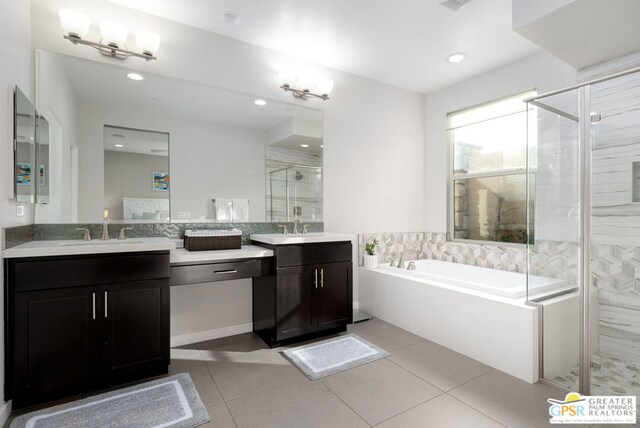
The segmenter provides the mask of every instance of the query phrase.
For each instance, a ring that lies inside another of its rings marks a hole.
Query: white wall
[[[33,100],[32,82],[33,78],[32,67],[32,58],[30,48],[30,0],[2,0],[0,19],[0,55],[2,62],[0,69],[0,221],[0,227],[8,227],[31,223],[33,219],[33,205],[26,204],[24,217],[16,217],[16,203],[9,200],[13,186],[13,93],[15,85],[19,85],[26,95]],[[0,424],[4,424],[10,409],[0,397]],[[0,355],[4,355],[4,329],[0,329]],[[4,357],[0,366],[0,384],[4,385],[5,370],[4,363]],[[0,293],[0,317],[4,319],[4,293]],[[4,277],[2,265],[0,267],[0,277]]]
[[[169,133],[170,166],[169,170],[171,178],[170,191],[172,218],[177,219],[177,211],[190,211],[192,220],[205,219],[214,219],[212,197],[244,198],[250,200],[250,221],[265,221],[265,156],[266,132],[253,129],[164,116],[126,109],[80,102],[78,110],[79,172],[79,222],[99,222],[104,208],[104,163],[103,128],[105,124],[109,125]]]
[[[424,227],[425,231],[446,233],[447,180],[448,176],[446,120],[447,113],[465,108],[534,88],[539,94],[576,83],[576,70],[548,54],[541,52],[444,89],[427,95],[425,99],[425,150],[424,167],[425,171],[424,216]]]

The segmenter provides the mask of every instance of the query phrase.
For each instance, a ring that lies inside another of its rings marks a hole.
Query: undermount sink
[[[109,240],[97,240],[85,241],[79,240],[75,241],[68,241],[60,242],[57,246],[76,246],[99,245],[107,245],[118,244],[122,245],[127,244],[141,244],[145,242],[141,240],[129,239],[122,240],[112,239]]]

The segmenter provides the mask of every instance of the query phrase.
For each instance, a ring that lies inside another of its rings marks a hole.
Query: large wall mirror
[[[119,64],[104,64],[42,50],[36,50],[36,109],[45,135],[37,138],[48,146],[41,150],[47,185],[46,194],[36,195],[36,223],[93,223],[102,221],[104,209],[108,209],[110,218],[116,222],[242,222],[323,221],[322,179],[323,111],[270,100],[256,103],[259,97],[129,69]]]
[[[20,89],[16,86],[14,94],[14,193],[16,201],[29,203],[34,201],[35,188],[38,172],[38,168],[35,157],[35,115],[34,106]]]

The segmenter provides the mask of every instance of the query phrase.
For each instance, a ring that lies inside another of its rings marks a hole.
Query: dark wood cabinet
[[[167,373],[169,360],[169,251],[13,259],[5,259],[5,283],[7,300],[5,331],[5,356],[7,371],[5,383],[5,400],[13,399],[13,407],[17,408],[136,379]],[[34,274],[39,271],[51,274],[40,276]],[[67,281],[62,273],[68,269]],[[102,273],[96,278],[96,270]]]
[[[272,246],[264,245],[274,250],[275,275],[253,279],[253,313],[254,331],[271,346],[316,335],[346,330],[346,325],[352,322],[352,275],[351,242],[332,242],[330,243]]]

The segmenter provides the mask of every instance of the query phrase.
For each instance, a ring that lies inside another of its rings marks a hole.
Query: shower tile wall
[[[599,341],[598,353],[613,356],[633,364],[640,364],[640,203],[633,201],[633,163],[640,161],[640,75],[637,73],[593,85],[591,89],[591,110],[602,115],[602,120],[593,125],[592,138],[592,200],[593,204],[592,219],[592,286],[597,289]],[[587,80],[640,65],[640,52],[617,59],[579,72],[579,80]]]

